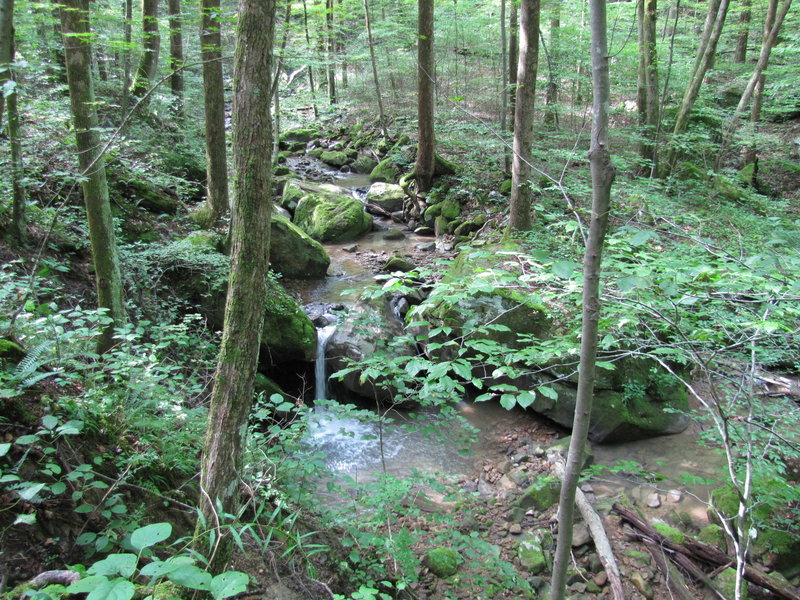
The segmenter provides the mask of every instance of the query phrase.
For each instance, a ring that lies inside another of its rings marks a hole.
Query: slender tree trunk
[[[208,223],[212,227],[228,212],[229,206],[227,160],[225,125],[225,111],[224,88],[221,57],[222,53],[221,24],[220,17],[221,11],[220,0],[202,0],[201,7],[202,12],[200,37],[201,53],[203,64],[203,89],[205,113],[205,142],[207,165],[207,199],[209,216]]]
[[[125,321],[122,284],[107,185],[105,164],[98,133],[98,122],[91,70],[91,46],[89,32],[89,16],[83,0],[62,0],[61,18],[68,84],[76,138],[78,159],[82,178],[81,185],[85,202],[99,307],[106,310],[111,322],[104,327],[98,341],[98,352],[102,353],[112,347],[114,328]]]
[[[18,100],[18,91],[12,67],[14,56],[14,28],[13,24],[14,8],[14,0],[0,0],[0,89],[6,93],[0,92],[0,96],[6,97],[6,108],[8,113],[7,126],[11,158],[10,170],[12,186],[12,213],[11,234],[15,242],[21,245],[27,240],[27,233],[25,204],[26,200],[23,182],[23,170],[19,121]],[[0,130],[2,127],[2,119],[3,107],[0,103]],[[8,86],[9,81],[12,85]]]
[[[179,117],[183,117],[184,91],[184,77],[182,68],[184,64],[184,58],[182,28],[183,19],[181,13],[181,0],[168,0],[169,25],[170,33],[170,54],[169,67],[172,72],[170,79],[170,85],[172,94],[174,98],[173,106],[176,113]]]
[[[143,48],[130,93],[135,97],[141,97],[147,92],[155,75],[158,61],[160,46],[160,39],[158,15],[158,0],[142,0],[142,14]]]
[[[751,0],[742,0],[740,16],[739,17],[739,30],[737,35],[736,46],[734,56],[734,63],[744,64],[746,60],[747,47],[749,34],[749,26],[751,19]]]
[[[122,105],[123,115],[128,112],[130,101],[131,74],[132,62],[131,58],[132,34],[132,0],[123,0],[123,34],[125,46],[122,51],[123,61],[123,84],[121,96],[122,98]]]
[[[720,37],[726,17],[729,4],[729,0],[720,0],[717,10],[712,17],[711,9],[715,3],[711,1],[706,25],[699,49],[692,76],[688,85],[681,103],[673,130],[673,136],[678,136],[686,130],[690,114],[697,97],[706,73],[709,68],[715,52],[717,43]],[[673,140],[668,159],[669,168],[673,167],[676,156],[676,148]]]
[[[3,118],[5,110],[5,94],[3,93],[4,87],[7,81],[12,80],[12,64],[14,56],[14,35],[13,18],[14,4],[13,0],[0,0],[0,130],[2,130]]]
[[[419,191],[425,193],[430,190],[435,169],[434,101],[434,4],[433,0],[418,0],[418,67],[417,72],[418,106],[418,144],[416,162],[414,172],[417,185]]]
[[[334,0],[326,0],[326,18],[325,22],[326,26],[325,30],[326,36],[327,66],[326,70],[329,102],[332,105],[337,103],[335,68],[336,56],[336,44],[334,26]]]
[[[341,88],[345,90],[348,86],[348,65],[346,51],[346,46],[343,26],[345,25],[345,14],[343,6],[343,0],[338,0],[337,3],[339,10],[340,30],[336,36],[337,40],[337,52],[339,59],[341,62]]]
[[[521,0],[519,56],[517,70],[517,78],[518,84],[516,92],[515,113],[514,150],[512,164],[512,185],[510,201],[510,211],[509,230],[526,231],[531,227],[530,207],[532,199],[532,193],[530,181],[532,156],[534,103],[535,99],[538,56],[540,5],[539,0]]]
[[[274,106],[273,153],[273,157],[278,154],[281,130],[280,119],[281,114],[280,107],[280,79],[284,57],[291,27],[291,19],[292,1],[286,1],[283,22],[283,29],[280,47],[276,55],[275,65],[273,71],[271,94]]]
[[[561,488],[558,513],[559,529],[551,583],[551,600],[563,600],[565,596],[567,568],[569,564],[574,518],[575,494],[583,460],[583,453],[590,423],[594,386],[600,306],[599,284],[602,253],[609,220],[611,187],[616,174],[610,160],[608,133],[608,110],[610,93],[609,64],[606,36],[607,29],[605,0],[590,0],[590,17],[593,94],[592,138],[589,156],[592,184],[592,214],[588,241],[585,249],[583,275],[582,327],[578,386],[575,412],[565,473]]]
[[[383,137],[387,136],[386,120],[380,86],[380,80],[378,76],[377,63],[375,54],[375,50],[372,32],[371,19],[368,0],[364,0],[365,22],[367,32],[373,78],[375,88],[379,114],[379,124]]]
[[[501,104],[500,127],[501,131],[506,131],[508,118],[508,89],[507,46],[506,15],[506,0],[501,0],[500,9],[500,24],[501,46],[501,71],[500,75],[501,91]],[[506,169],[508,169],[508,155],[506,152]]]
[[[552,7],[553,12],[550,19],[550,67],[548,71],[548,80],[546,90],[544,123],[558,127],[559,73],[561,59],[560,48],[560,18],[561,4],[560,0],[557,0]]]
[[[509,29],[509,43],[508,72],[510,96],[509,108],[510,112],[509,131],[513,133],[515,128],[516,98],[517,75],[519,48],[518,35],[518,4],[519,0],[511,0],[511,9]]]
[[[637,0],[639,44],[638,88],[638,109],[642,140],[639,145],[639,156],[650,163],[645,169],[649,172],[653,171],[652,165],[656,160],[654,140],[659,118],[659,98],[657,56],[656,47],[656,17],[657,11],[656,0]]]
[[[217,511],[218,502],[224,513],[237,515],[240,502],[240,482],[247,425],[253,398],[253,384],[256,372],[263,321],[270,234],[272,138],[270,107],[275,0],[239,0],[234,80],[233,121],[234,201],[231,219],[231,267],[225,311],[223,335],[215,376],[201,463],[201,495],[200,506],[206,525],[216,529],[216,544],[211,548],[202,546],[208,539],[201,536],[201,552],[210,558],[209,571],[219,573],[226,569],[232,552],[232,539],[225,529],[219,528],[222,517]]]
[[[315,86],[312,62],[309,62],[308,67],[308,77],[313,109],[314,119],[319,118],[318,109],[316,101],[316,97]],[[313,47],[311,41],[309,29],[307,6],[306,0],[302,0],[305,36],[307,45],[308,52],[313,54]]]
[[[716,163],[716,167],[719,167],[726,147],[737,128],[742,114],[750,103],[757,89],[763,89],[764,72],[767,68],[771,52],[777,42],[780,29],[793,0],[785,0],[778,11],[778,0],[770,0],[765,26],[765,34],[763,38],[760,54],[752,75],[728,124]],[[761,94],[759,90],[758,109],[760,113]]]

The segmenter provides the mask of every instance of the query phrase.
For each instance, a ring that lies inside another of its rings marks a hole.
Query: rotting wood
[[[666,551],[654,541],[647,539],[645,544],[652,557],[654,562],[662,573],[667,586],[672,596],[678,600],[694,600],[694,596],[686,583],[683,575],[673,564],[670,560],[667,560]]]
[[[675,552],[670,557],[680,566],[685,568],[690,563],[690,559],[699,560],[714,566],[719,566],[735,564],[735,558],[711,546],[698,541],[687,538],[683,545],[679,545],[659,533],[648,523],[635,513],[615,503],[611,510],[647,537],[664,547]],[[787,600],[800,600],[800,593],[797,589],[775,581],[766,574],[751,565],[745,565],[744,576],[746,580],[770,591],[780,598]]]
[[[604,568],[615,600],[626,600],[621,580],[619,568],[600,516],[593,508],[583,492],[576,488],[575,502],[588,528],[593,539],[597,553]],[[557,476],[563,480],[566,467],[565,460],[561,452],[555,449],[547,454]]]

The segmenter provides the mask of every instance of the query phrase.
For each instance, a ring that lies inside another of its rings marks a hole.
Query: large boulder
[[[367,193],[366,198],[367,203],[376,205],[382,208],[389,213],[402,210],[405,196],[405,192],[400,185],[381,182],[377,182],[372,184]]]
[[[365,212],[363,204],[358,200],[350,196],[330,191],[320,186],[319,191],[307,193],[299,202],[295,210],[294,222],[315,240],[322,242],[340,242],[355,239],[372,229],[372,217]]]
[[[376,165],[370,173],[370,182],[388,182],[392,183],[397,181],[401,174],[401,170],[396,161],[391,158],[385,158]]]
[[[273,278],[267,278],[267,292],[265,302],[265,311],[261,342],[261,361],[276,364],[293,360],[310,361],[314,360],[316,352],[316,329],[297,301],[291,296]]]
[[[271,268],[288,278],[305,279],[325,277],[331,259],[321,244],[312,238],[283,215],[273,213],[271,221],[271,233],[270,252]]]

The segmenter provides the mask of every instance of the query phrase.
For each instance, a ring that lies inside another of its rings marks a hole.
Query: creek
[[[467,476],[488,462],[501,460],[499,438],[521,426],[555,427],[535,415],[521,410],[507,411],[495,403],[474,403],[462,400],[454,408],[476,432],[468,455],[463,452],[465,446],[450,416],[445,417],[430,409],[416,410],[412,413],[390,411],[379,421],[357,419],[349,409],[318,408],[307,442],[309,446],[322,452],[331,471],[362,480],[372,479],[383,472],[405,477],[415,471]],[[689,515],[696,526],[707,524],[706,509],[710,486],[686,481],[685,475],[711,480],[719,480],[723,463],[719,454],[696,443],[701,426],[694,424],[681,434],[594,448],[595,464],[613,466],[619,461],[634,462],[637,468],[621,469],[592,480],[591,489],[597,498],[627,495],[653,516],[661,517],[674,510]],[[363,264],[365,254],[384,261],[396,253],[407,252],[418,244],[432,240],[403,231],[403,236],[386,235],[402,226],[376,218],[376,229],[354,242],[325,245],[331,259],[328,277],[300,290],[304,302],[353,305],[364,288],[375,283],[372,271]],[[316,369],[316,399],[327,397],[324,345],[332,333],[332,325],[320,330]],[[363,189],[369,185],[367,176],[348,174],[334,182],[343,187]],[[353,402],[354,398],[338,397],[341,404]],[[648,479],[643,472],[659,473],[657,478]],[[658,494],[658,502],[653,502],[653,494]]]

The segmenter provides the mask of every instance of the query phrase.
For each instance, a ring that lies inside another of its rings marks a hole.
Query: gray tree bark
[[[18,244],[23,244],[27,239],[26,214],[25,206],[26,196],[23,181],[24,176],[22,158],[21,138],[19,125],[18,92],[12,66],[14,55],[14,28],[13,24],[14,6],[14,0],[0,0],[0,97],[5,97],[5,87],[9,81],[13,85],[6,99],[7,119],[7,132],[9,140],[11,159],[10,170],[12,186],[12,213],[11,234],[14,241]],[[3,105],[0,101],[0,129],[2,126]]]
[[[639,63],[637,72],[638,86],[638,92],[637,101],[642,140],[639,145],[639,154],[642,159],[650,162],[651,166],[646,167],[646,172],[654,172],[652,165],[656,160],[654,140],[659,119],[659,99],[656,39],[656,28],[657,0],[639,0],[637,4],[637,14],[639,46]]]
[[[551,8],[552,12],[550,19],[550,65],[548,71],[548,78],[545,96],[545,107],[544,123],[558,127],[559,76],[561,59],[560,38],[560,23],[561,1],[557,0]]]
[[[78,161],[83,178],[81,183],[86,209],[98,300],[98,307],[106,310],[111,322],[103,328],[97,344],[98,352],[102,353],[112,347],[114,327],[122,324],[125,320],[123,293],[117,249],[109,200],[105,164],[98,133],[98,122],[91,70],[91,52],[89,16],[83,0],[62,0],[60,12],[70,100],[76,137]]]
[[[379,116],[379,126],[384,137],[387,137],[387,131],[385,115],[378,74],[376,57],[372,31],[371,19],[368,0],[364,0],[365,22],[367,32],[373,78],[373,82],[375,87]]]
[[[515,122],[512,165],[512,185],[510,201],[510,212],[509,231],[528,231],[531,226],[530,208],[532,199],[532,193],[530,181],[531,173],[533,134],[533,123],[538,57],[540,6],[539,0],[522,0],[520,13],[519,52],[517,71],[517,83],[515,109]]]
[[[572,434],[559,501],[558,518],[559,528],[551,585],[551,600],[563,600],[565,596],[567,567],[569,563],[573,529],[575,499],[578,480],[582,466],[582,459],[590,422],[595,376],[600,305],[599,283],[602,253],[609,220],[611,187],[615,177],[615,171],[611,163],[608,138],[608,112],[610,91],[606,12],[605,0],[590,0],[590,16],[593,98],[592,137],[589,156],[592,182],[592,211],[589,236],[585,250],[583,269],[583,308],[578,388]]]
[[[272,138],[270,107],[272,79],[272,57],[276,0],[239,0],[234,76],[233,123],[234,201],[231,213],[231,265],[225,312],[223,333],[215,376],[201,463],[201,509],[206,525],[216,530],[215,544],[209,548],[207,536],[200,536],[200,550],[210,559],[209,570],[217,574],[227,568],[232,551],[232,538],[222,527],[218,506],[227,514],[236,514],[240,504],[240,480],[247,426],[253,398],[253,384],[256,372],[263,321],[270,237]]]
[[[184,77],[182,68],[184,64],[183,35],[182,36],[183,18],[181,12],[181,0],[168,0],[168,5],[170,40],[170,54],[169,67],[172,72],[170,76],[170,86],[172,94],[174,98],[173,107],[176,113],[179,117],[183,117],[184,89]]]
[[[158,16],[158,0],[142,0],[142,15],[143,49],[135,75],[131,90],[131,94],[135,97],[141,97],[147,92],[155,75],[158,62],[160,47],[160,38]]]
[[[749,26],[751,19],[751,0],[742,0],[740,16],[739,17],[739,31],[737,35],[736,46],[734,56],[734,62],[741,64],[746,62],[747,47],[749,35]]]
[[[433,47],[434,25],[434,0],[418,0],[418,65],[417,74],[418,106],[418,144],[416,162],[414,172],[419,192],[426,192],[430,190],[435,169],[434,103],[434,58]]]

